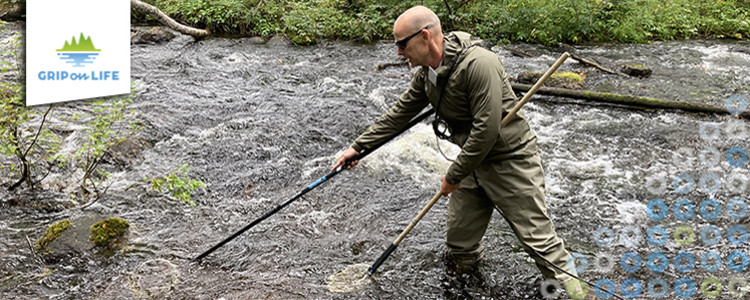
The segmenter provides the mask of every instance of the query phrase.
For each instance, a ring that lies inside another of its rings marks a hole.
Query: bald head
[[[429,30],[442,39],[442,31],[440,21],[436,14],[428,8],[424,6],[414,6],[403,13],[399,16],[394,24],[394,34],[404,32],[412,33],[418,31],[428,25],[433,25]]]

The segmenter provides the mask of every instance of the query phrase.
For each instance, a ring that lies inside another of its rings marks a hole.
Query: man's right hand
[[[361,153],[357,151],[352,147],[350,147],[341,155],[336,163],[332,168],[331,171],[335,170],[336,169],[340,166],[346,163],[346,161],[355,157],[359,155]],[[354,160],[348,167],[347,165],[347,171],[358,164],[358,160]]]

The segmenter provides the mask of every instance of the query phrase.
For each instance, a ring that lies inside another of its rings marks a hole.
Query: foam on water
[[[365,274],[369,268],[369,265],[365,264],[354,264],[347,267],[341,271],[328,277],[326,283],[330,292],[337,293],[348,293],[360,291],[366,288],[373,280]]]

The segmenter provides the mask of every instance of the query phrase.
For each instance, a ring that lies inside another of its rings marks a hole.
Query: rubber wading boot
[[[460,274],[468,272],[474,269],[483,258],[484,256],[484,247],[480,245],[476,250],[465,252],[457,252],[455,251],[451,252],[449,251],[446,255],[447,260],[449,269],[452,269],[456,274]]]

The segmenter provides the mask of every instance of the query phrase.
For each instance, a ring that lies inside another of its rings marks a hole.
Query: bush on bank
[[[746,39],[750,36],[750,0],[560,0],[556,1],[536,0],[433,0],[414,1],[375,0],[146,0],[180,22],[200,28],[208,28],[217,33],[267,36],[277,34],[285,34],[297,44],[309,44],[323,38],[368,41],[391,37],[392,23],[400,13],[409,7],[420,4],[430,7],[440,16],[446,30],[466,30],[485,39],[502,42],[520,41],[543,44],[609,42],[646,43],[650,41],[695,38],[723,38]]]

